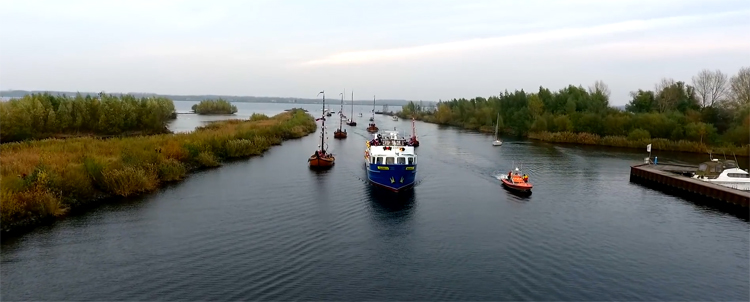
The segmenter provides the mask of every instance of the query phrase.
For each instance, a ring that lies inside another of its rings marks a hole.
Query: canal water
[[[277,145],[263,156],[195,174],[179,183],[142,198],[106,205],[16,238],[3,238],[0,283],[1,300],[500,300],[719,300],[749,300],[749,223],[743,218],[630,183],[628,165],[642,161],[646,151],[559,145],[505,138],[502,146],[493,148],[491,136],[417,122],[420,138],[418,184],[410,193],[394,195],[372,187],[364,181],[363,158],[367,111],[357,127],[347,127],[349,137],[334,141],[330,127],[330,149],[337,157],[336,165],[326,173],[308,170],[306,159],[317,148],[318,134]],[[515,164],[528,173],[535,188],[531,196],[517,196],[503,189],[495,176],[509,171]],[[253,111],[274,114],[292,106],[282,104],[241,104],[239,116],[249,116]],[[381,129],[410,130],[411,123],[377,115],[376,122]],[[661,161],[701,161],[705,158],[692,155],[657,154]],[[175,123],[186,129],[201,124],[196,115],[181,115]],[[313,111],[315,105],[297,105]]]

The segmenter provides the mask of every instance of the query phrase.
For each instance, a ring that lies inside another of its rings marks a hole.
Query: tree
[[[750,67],[742,67],[735,76],[731,78],[730,82],[732,101],[738,105],[742,105],[746,106],[750,105]]]
[[[692,83],[700,99],[702,107],[710,107],[725,98],[730,87],[727,84],[727,76],[719,70],[711,71],[707,69],[703,69],[698,75],[692,77]]]
[[[540,98],[537,94],[531,94],[528,98],[528,107],[531,113],[532,117],[536,118],[540,116],[544,111],[544,104]]]
[[[604,96],[608,99],[609,99],[611,93],[609,88],[607,84],[600,80],[597,80],[594,84],[593,86],[589,87],[589,93],[593,95],[594,94],[600,94]]]

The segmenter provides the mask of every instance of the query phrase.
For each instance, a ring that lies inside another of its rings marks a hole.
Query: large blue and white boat
[[[396,192],[412,188],[415,183],[417,172],[417,156],[415,152],[415,148],[409,144],[405,138],[399,135],[398,131],[383,131],[385,132],[375,134],[372,140],[366,142],[365,159],[365,164],[368,181],[374,184]]]

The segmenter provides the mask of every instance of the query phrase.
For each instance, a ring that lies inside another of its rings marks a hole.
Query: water
[[[179,114],[177,119],[169,123],[169,128],[175,132],[181,132],[192,131],[196,126],[200,126],[212,121],[221,120],[231,118],[240,118],[247,119],[254,113],[259,113],[271,116],[295,107],[307,109],[311,114],[318,116],[322,113],[322,104],[275,103],[254,103],[233,102],[239,111],[233,115],[207,115],[185,114]],[[354,118],[358,123],[367,125],[368,118],[372,116],[372,105],[354,105]],[[178,113],[188,113],[192,112],[191,106],[200,102],[196,101],[174,101],[175,108]],[[340,108],[340,100],[326,100],[326,107],[337,112]],[[348,118],[351,114],[352,106],[345,104],[343,112]],[[392,106],[388,109],[395,112],[400,111],[400,107]],[[375,107],[376,111],[382,110],[382,104]],[[358,117],[359,112],[363,114],[363,117]],[[330,107],[328,101],[331,101]]]
[[[491,136],[418,122],[420,138],[418,184],[410,193],[397,196],[367,186],[362,165],[366,118],[343,140],[330,140],[330,148],[337,156],[336,166],[328,172],[309,171],[305,161],[318,144],[315,134],[271,149],[266,155],[189,176],[185,181],[143,198],[105,206],[20,237],[3,239],[0,278],[2,300],[515,300],[748,300],[750,290],[748,221],[628,182],[629,164],[643,160],[643,151],[557,145],[505,138],[502,147],[491,147]],[[520,163],[535,187],[532,196],[517,196],[503,189],[495,177],[510,170],[513,162]],[[410,128],[410,121],[394,121],[379,115],[375,119],[381,129]],[[668,160],[690,161],[697,156],[659,154],[661,162]],[[248,104],[248,108],[259,108],[266,104]],[[284,110],[271,105],[264,110]]]

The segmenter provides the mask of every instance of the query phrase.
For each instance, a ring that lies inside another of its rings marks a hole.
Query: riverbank
[[[659,138],[633,140],[629,139],[625,136],[606,136],[602,137],[596,134],[584,133],[562,132],[548,132],[529,132],[526,136],[527,138],[546,142],[564,144],[593,145],[624,148],[639,149],[645,148],[647,144],[652,144],[652,150],[707,154],[709,152],[716,154],[724,154],[728,155],[733,154],[739,157],[750,157],[750,145],[746,145],[741,147],[735,146],[731,146],[717,147],[687,140],[675,141]],[[439,123],[433,119],[428,118],[426,119],[416,116],[415,119],[423,122],[449,126],[490,134],[494,133],[494,128],[489,126],[469,127],[446,124]],[[397,115],[401,118],[411,118],[404,115]]]
[[[312,116],[298,110],[271,116],[255,115],[249,120],[231,120],[212,123],[189,133],[119,138],[104,140],[94,138],[52,139],[4,144],[0,148],[3,155],[0,159],[0,195],[0,227],[3,233],[10,233],[54,220],[77,208],[106,201],[111,197],[130,197],[154,191],[163,184],[181,180],[192,171],[220,166],[222,161],[259,155],[285,140],[303,137],[315,131],[317,127]]]
[[[696,142],[682,140],[678,142],[660,138],[631,140],[623,136],[607,136],[601,137],[598,135],[587,133],[557,132],[532,132],[527,135],[528,138],[547,142],[558,143],[586,145],[594,145],[626,148],[645,149],[648,144],[651,144],[652,151],[668,151],[706,154],[710,152],[714,154],[725,154],[729,155],[733,154],[739,157],[746,157],[750,156],[750,144],[742,147],[732,146],[719,147],[711,146]]]

